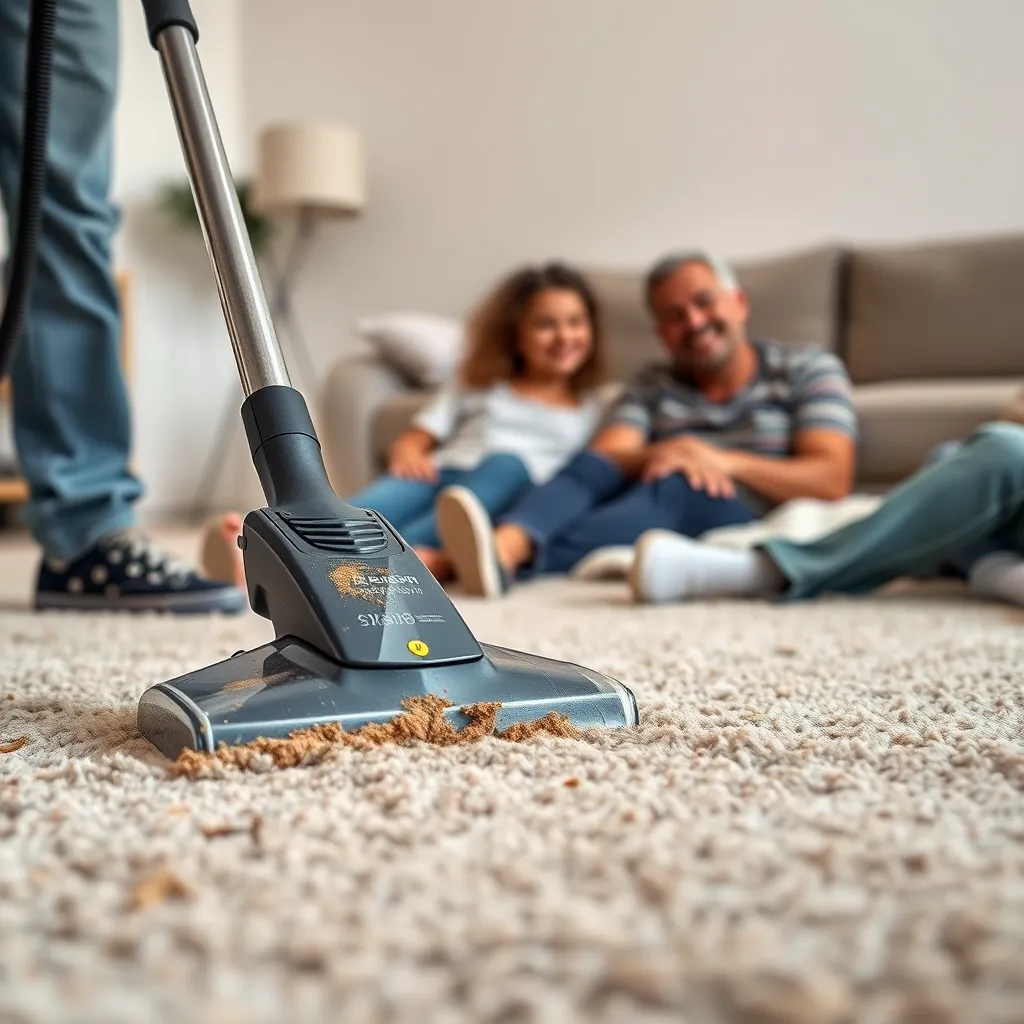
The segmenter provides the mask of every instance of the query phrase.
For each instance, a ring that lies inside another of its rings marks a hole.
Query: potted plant
[[[181,228],[201,234],[201,226],[190,183],[186,181],[170,183],[164,186],[160,193],[159,206],[166,216]],[[239,180],[234,184],[244,220],[250,239],[254,254],[258,256],[266,247],[273,233],[274,227],[272,221],[254,211],[251,202],[252,183],[248,180]]]

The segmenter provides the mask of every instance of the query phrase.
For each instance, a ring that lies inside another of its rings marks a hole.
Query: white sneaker
[[[473,493],[462,486],[452,486],[442,490],[435,503],[437,526],[444,550],[452,562],[456,576],[466,594],[491,598],[499,597],[508,590],[510,583],[508,576],[498,560],[493,541],[493,525],[487,512]]]

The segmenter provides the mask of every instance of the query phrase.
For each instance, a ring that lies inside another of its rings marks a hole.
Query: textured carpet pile
[[[784,608],[738,602],[638,611],[615,585],[547,582],[518,590],[502,603],[459,602],[479,638],[589,664],[633,686],[644,718],[639,731],[446,744],[331,745],[305,766],[280,768],[267,758],[220,765],[200,779],[178,774],[135,733],[135,703],[144,686],[270,638],[260,619],[116,619],[0,612],[0,1022],[416,1021],[420,1024],[643,1021],[793,1024],[1012,1022],[1024,1017],[1024,616],[944,590]]]

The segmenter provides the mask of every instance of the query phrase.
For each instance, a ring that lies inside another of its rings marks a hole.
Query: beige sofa
[[[1024,386],[1024,239],[1024,235],[919,244],[863,247],[825,246],[734,265],[751,302],[751,334],[797,345],[818,345],[841,354],[850,372],[860,424],[858,490],[881,490],[915,471],[934,443],[963,436],[980,423],[998,417],[1016,401]],[[339,493],[351,493],[383,469],[389,445],[429,395],[366,348],[341,356],[331,368],[320,401],[321,430],[328,469]],[[642,364],[663,356],[643,306],[641,270],[589,269],[589,275],[604,302],[616,381],[621,381]]]

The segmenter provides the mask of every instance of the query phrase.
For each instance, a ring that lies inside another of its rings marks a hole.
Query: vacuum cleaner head
[[[368,668],[341,665],[302,641],[286,637],[148,689],[141,698],[137,717],[142,734],[171,760],[185,749],[214,753],[223,744],[234,746],[260,738],[284,738],[296,730],[333,722],[350,732],[370,723],[388,722],[402,712],[402,702],[419,695],[436,695],[453,704],[445,714],[457,730],[469,723],[460,709],[471,704],[499,702],[496,729],[503,732],[513,724],[535,722],[551,712],[563,714],[578,728],[625,726],[637,722],[637,709],[631,692],[617,681],[582,667],[484,644],[480,658],[473,662],[392,669]]]
[[[274,624],[274,642],[149,688],[139,701],[138,721],[141,734],[172,759],[184,749],[207,751],[256,739],[284,737],[298,728],[336,722],[347,730],[397,717],[407,699],[431,694],[450,701],[449,718],[458,726],[461,706],[499,702],[496,729],[543,719],[550,712],[562,713],[577,728],[633,726],[639,722],[636,701],[623,684],[582,667],[478,643],[442,587],[391,525],[377,513],[341,501],[329,483],[318,440],[302,394],[292,388],[272,323],[194,45],[199,36],[186,0],[144,0],[152,44],[159,51],[246,398],[240,412],[268,506],[248,513],[240,536],[250,607]]]

